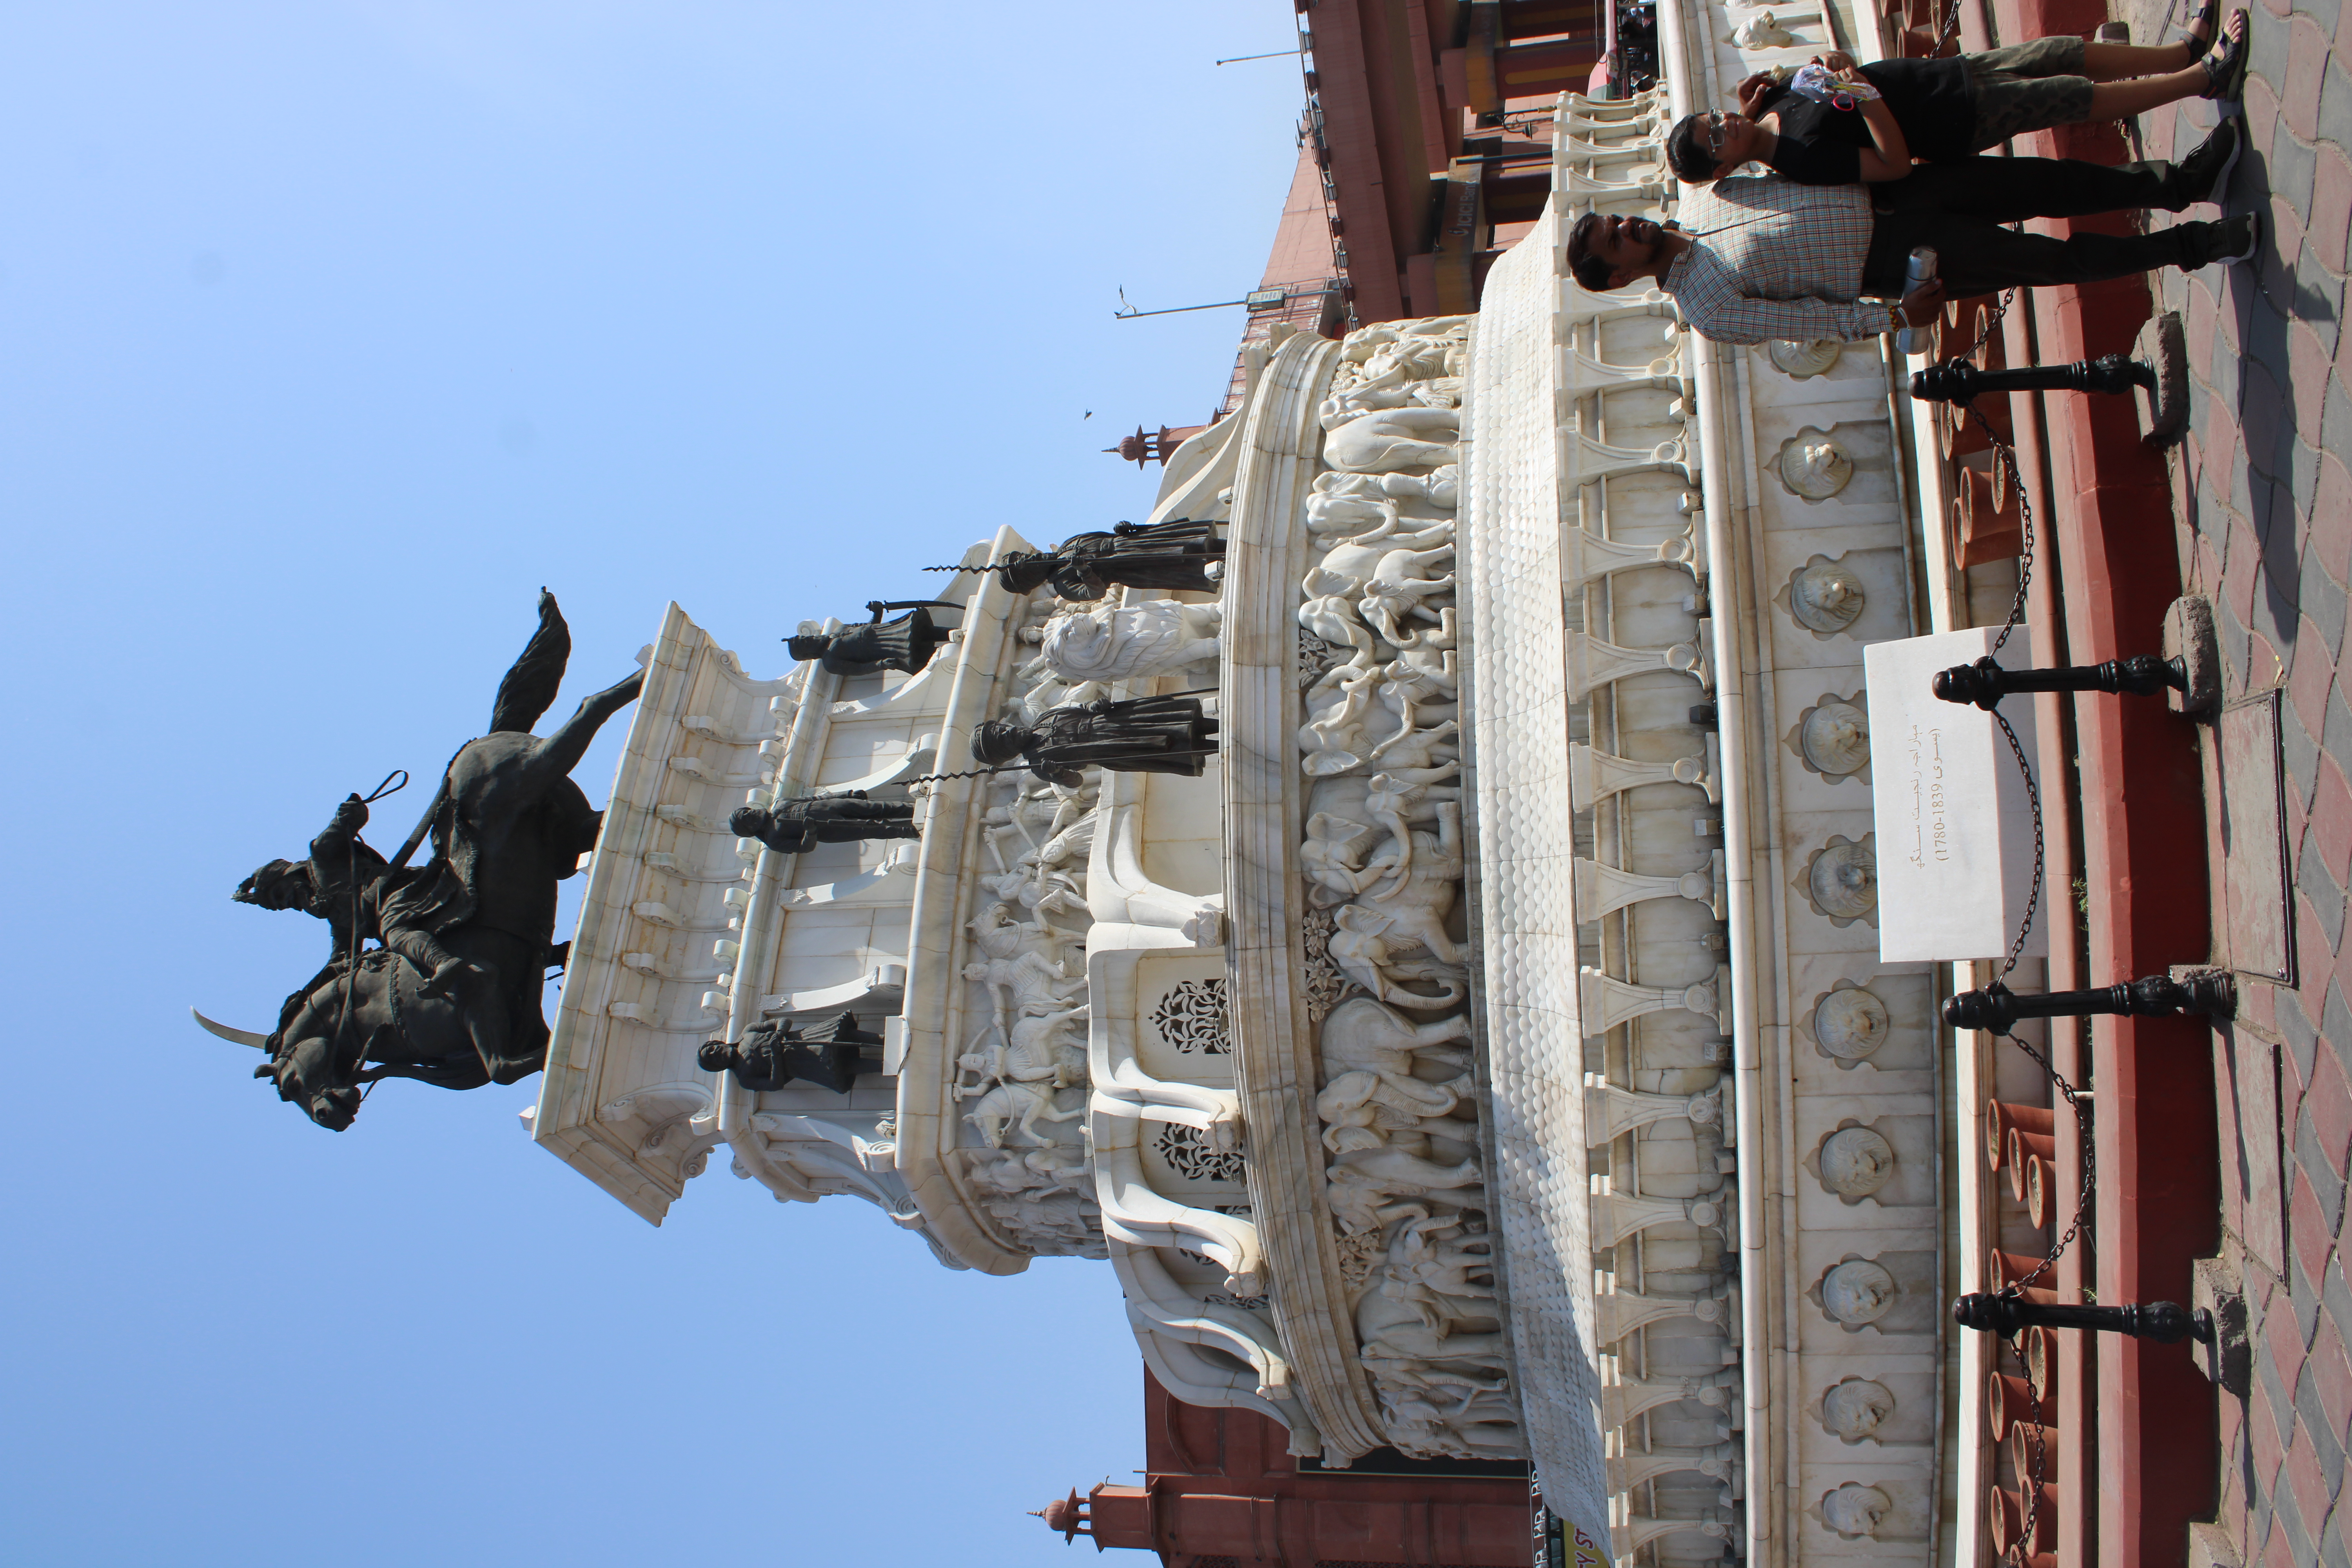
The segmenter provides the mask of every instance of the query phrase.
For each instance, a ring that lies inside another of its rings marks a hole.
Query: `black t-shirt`
[[[1888,59],[1862,66],[1860,74],[1881,90],[1914,158],[1934,161],[1967,156],[1974,152],[1975,107],[1965,59],[1955,57],[1938,59]],[[1766,162],[1775,170],[1804,184],[1853,184],[1860,180],[1859,152],[1873,143],[1860,109],[1845,110],[1782,87],[1769,94],[1758,114],[1778,113],[1780,126],[1776,147]]]

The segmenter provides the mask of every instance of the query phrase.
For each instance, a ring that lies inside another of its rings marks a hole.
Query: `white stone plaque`
[[[2023,776],[1992,713],[1935,698],[1932,679],[1942,668],[1971,663],[1991,651],[1998,629],[1986,627],[1874,644],[1865,649],[1882,963],[1976,960],[2003,957],[2026,913],[2034,867],[2032,815]],[[2000,704],[2039,781],[2034,697],[2021,693]],[[2045,887],[2022,952],[2029,956],[2045,955],[2053,900],[2063,894]],[[2000,655],[2003,664],[2023,667],[2028,639],[2021,627]]]

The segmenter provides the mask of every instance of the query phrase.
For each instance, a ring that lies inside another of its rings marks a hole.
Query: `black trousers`
[[[2209,258],[2208,224],[2181,225],[2147,236],[2084,235],[2063,239],[2009,230],[2001,225],[2039,217],[2062,217],[2143,209],[2177,211],[2185,206],[2175,165],[2166,161],[2105,165],[2074,160],[1978,157],[1923,165],[1903,180],[1871,186],[1877,218],[1864,271],[1864,292],[1899,297],[1909,251],[1928,245],[1938,251],[1938,274],[1952,298],[1997,291],[2010,287],[2081,283],[2146,272],[2166,266],[2199,267]]]

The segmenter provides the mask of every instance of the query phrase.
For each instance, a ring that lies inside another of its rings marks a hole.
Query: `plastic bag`
[[[1818,100],[1832,102],[1843,108],[1851,108],[1861,102],[1880,99],[1882,95],[1872,84],[1857,77],[1852,79],[1841,79],[1819,63],[1810,63],[1797,69],[1789,85],[1793,90]]]

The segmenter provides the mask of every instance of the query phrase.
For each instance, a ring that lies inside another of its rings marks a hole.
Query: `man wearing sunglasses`
[[[2191,96],[2221,100],[2233,116],[2247,63],[2246,14],[2237,11],[2215,37],[2220,0],[2208,0],[2181,44],[2146,47],[2058,35],[1993,51],[1927,59],[1898,58],[1859,66],[1843,51],[1815,58],[1811,71],[1758,73],[1738,83],[1739,112],[1688,114],[1670,129],[1664,142],[1668,164],[1684,184],[1704,184],[1754,160],[1804,184],[1897,181],[1912,173],[1913,163],[1964,160],[2020,134],[2065,124],[2122,120]],[[2239,147],[2240,128],[2227,117],[2210,144],[2217,189]]]
[[[1919,167],[1908,179],[1884,184],[1809,185],[1775,174],[1727,178],[1686,193],[1674,223],[1591,212],[1578,219],[1568,237],[1570,268],[1580,286],[1597,293],[1654,279],[1699,334],[1727,342],[1864,339],[1931,320],[1945,300],[2020,287],[2083,283],[2172,267],[2187,269],[2251,259],[2261,239],[2258,215],[2178,225],[2145,235],[2077,235],[2063,239],[2002,227],[2029,219],[2184,205],[2177,166],[2163,162],[2107,166],[2071,160],[1978,158]],[[1901,290],[1909,252],[1923,244],[1939,252],[1939,277],[1906,294]]]

